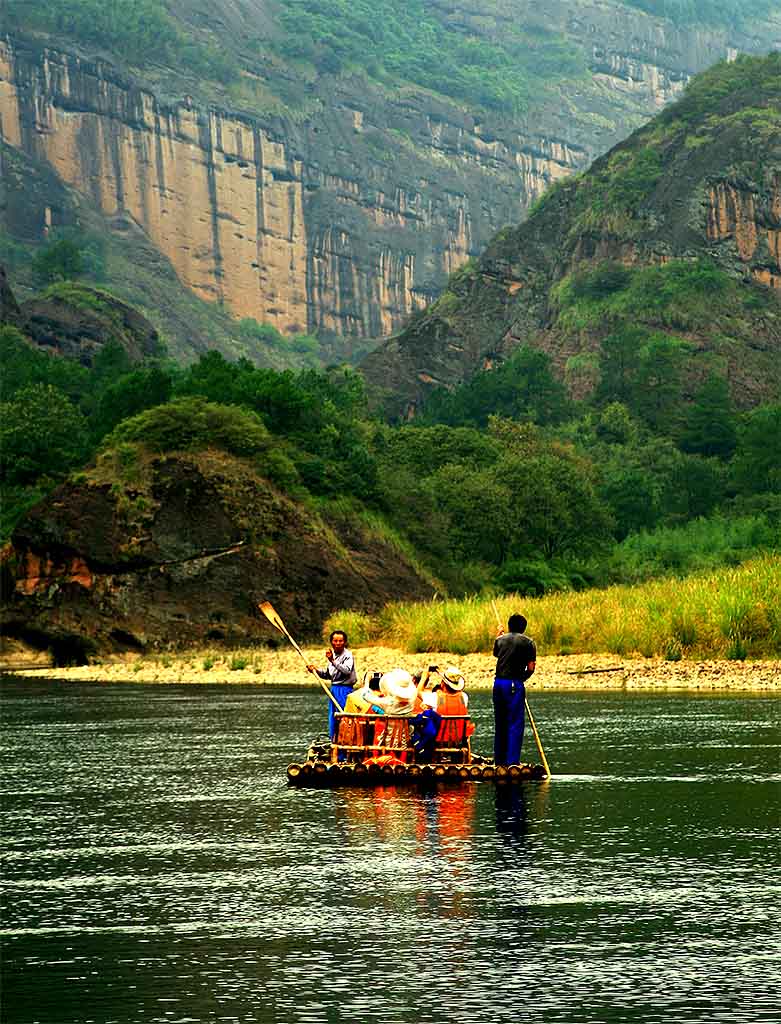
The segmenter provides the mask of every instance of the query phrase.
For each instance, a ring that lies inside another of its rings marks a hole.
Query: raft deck
[[[410,740],[411,717],[341,713],[334,715],[338,723],[337,741],[313,743],[304,761],[288,764],[287,777],[291,786],[314,787],[419,784],[430,782],[469,782],[486,781],[501,783],[546,779],[549,775],[542,764],[498,765],[472,752],[467,726],[468,716],[441,716],[443,723],[455,723],[445,730],[449,737],[446,743],[435,742],[426,760],[421,760]]]

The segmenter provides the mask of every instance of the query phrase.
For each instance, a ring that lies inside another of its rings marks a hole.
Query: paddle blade
[[[263,613],[273,626],[283,633],[287,633],[286,632],[283,622],[270,602],[265,601],[258,605],[259,610]]]
[[[258,607],[274,627],[278,629],[289,641],[304,661],[307,662],[307,659],[303,652],[286,628],[283,621],[270,603],[266,601],[258,604]]]

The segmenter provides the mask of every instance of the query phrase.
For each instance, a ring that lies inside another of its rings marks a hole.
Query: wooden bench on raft
[[[345,754],[348,761],[361,761],[365,758],[391,754],[409,763],[416,763],[416,753],[410,739],[412,718],[408,716],[351,713],[341,712],[334,715],[338,724],[337,741],[330,744],[330,761],[337,762],[340,753]],[[437,741],[434,746],[433,762],[447,762],[465,765],[471,761],[471,747],[468,726],[470,722],[469,716],[441,716],[443,723],[458,723],[457,728],[450,728],[451,737],[446,745]]]

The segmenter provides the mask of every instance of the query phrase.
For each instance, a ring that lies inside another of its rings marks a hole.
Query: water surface
[[[779,811],[781,704],[776,697],[533,693],[530,698],[555,779],[502,788],[486,783],[423,792],[407,789],[301,791],[286,787],[284,769],[325,726],[324,698],[318,692],[254,687],[82,685],[5,680],[2,687],[3,1021],[7,1024],[134,1024],[138,1022],[513,1022],[548,1024],[617,1024],[621,1022],[780,1022]],[[490,695],[473,694],[477,749],[490,751]]]

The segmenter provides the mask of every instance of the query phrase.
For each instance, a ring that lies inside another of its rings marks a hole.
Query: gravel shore
[[[717,690],[740,691],[781,691],[781,661],[665,661],[661,659],[625,658],[602,654],[562,656],[541,656],[530,684],[534,689],[559,690],[661,690],[678,691]],[[315,687],[318,681],[306,671],[302,659],[293,651],[260,648],[240,652],[202,651],[166,656],[130,656],[79,667],[55,668],[46,665],[7,667],[17,676],[97,683],[131,682],[157,684],[188,684],[229,683]],[[354,649],[358,672],[385,671],[398,666],[414,673],[432,665],[456,665],[466,677],[469,690],[486,690],[492,686],[495,659],[487,654],[456,655],[444,652],[411,655],[389,648],[369,647]],[[323,647],[305,649],[306,658],[318,665],[325,665]]]

